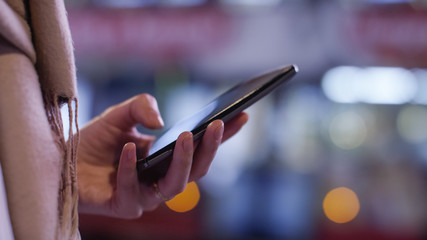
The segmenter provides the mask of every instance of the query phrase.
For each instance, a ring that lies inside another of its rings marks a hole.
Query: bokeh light
[[[360,204],[357,196],[351,189],[344,187],[340,187],[334,189],[327,193],[323,201],[323,209],[327,218],[336,223],[345,223],[350,221],[354,219],[358,214],[360,208]]]
[[[200,199],[200,194],[199,189],[196,183],[195,182],[191,182],[189,183],[188,183],[184,191],[176,196],[171,200],[167,201],[166,204],[170,209],[176,212],[181,212],[179,213],[187,212],[195,208],[197,205]]]
[[[367,130],[365,122],[360,115],[355,112],[351,111],[347,111],[339,114],[333,118],[330,125],[329,132],[330,137],[333,143],[337,146],[343,149],[353,149],[359,147],[365,140],[367,136]]]
[[[372,67],[362,68],[350,66],[340,66],[332,69],[326,72],[322,80],[322,88],[328,98],[334,101],[342,103],[356,103],[361,102],[373,104],[402,104],[412,101],[416,96],[418,86],[416,76],[410,71],[404,68],[390,67]]]
[[[407,106],[401,110],[398,116],[397,121],[397,128],[400,135],[407,141],[413,143],[420,143],[427,140],[427,108],[422,106]]]

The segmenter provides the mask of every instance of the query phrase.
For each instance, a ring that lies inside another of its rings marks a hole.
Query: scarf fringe
[[[60,183],[58,195],[58,216],[59,218],[56,235],[56,239],[72,239],[79,238],[78,225],[78,197],[76,164],[77,158],[77,149],[79,138],[79,129],[77,120],[78,102],[76,98],[66,98],[50,94],[44,94],[45,98],[45,107],[49,122],[52,127],[52,129],[58,148],[62,155]],[[64,104],[68,109],[69,127],[68,140],[65,139],[64,129],[61,112],[61,108]],[[73,108],[73,102],[75,107]]]

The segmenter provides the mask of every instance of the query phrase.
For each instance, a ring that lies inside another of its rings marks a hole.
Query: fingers
[[[202,140],[198,146],[196,151],[194,155],[194,159],[189,180],[189,181],[193,181],[198,179],[206,175],[215,156],[218,148],[221,143],[224,131],[224,123],[220,120],[216,120],[210,124],[207,128]]]
[[[138,202],[139,186],[136,168],[136,148],[134,143],[127,143],[123,148],[118,168],[117,179],[117,188],[115,197],[112,204],[113,209],[120,209],[119,213],[120,217],[131,218],[135,218],[140,216],[143,211],[142,206]]]
[[[137,124],[141,124],[145,127],[152,129],[157,129],[162,128],[164,124],[159,112],[156,99],[148,94],[142,94],[134,97],[120,104],[114,106],[105,111],[101,116],[110,123],[119,128],[123,130],[129,130]]]
[[[167,197],[173,196],[181,192],[185,187],[187,182],[196,180],[206,175],[215,156],[220,144],[237,133],[248,120],[248,115],[245,113],[241,113],[227,123],[225,127],[223,122],[220,119],[213,122],[208,126],[202,139],[197,146],[197,150],[193,153],[194,145],[192,135],[191,133],[184,133],[178,138],[171,165],[165,178],[163,184],[159,184],[159,189],[162,189],[162,194]],[[189,152],[185,152],[180,145],[186,142],[193,147],[188,149]],[[164,189],[171,183],[170,189]],[[187,137],[186,134],[188,134],[188,139],[184,139]]]
[[[193,136],[191,132],[182,132],[178,138],[174,149],[173,158],[171,164],[167,173],[165,177],[159,181],[158,186],[161,191],[162,195],[166,197],[171,197],[176,195],[182,192],[185,188],[188,181],[192,165],[193,157]]]
[[[195,152],[195,145],[193,142],[193,136],[191,132],[187,132],[181,133],[176,142],[171,164],[165,177],[159,180],[159,182],[152,186],[140,186],[143,191],[148,191],[150,196],[146,195],[141,200],[145,210],[149,210],[153,209],[160,203],[182,192],[185,188],[188,182],[199,179],[207,173],[219,146],[222,142],[229,138],[239,131],[242,126],[247,122],[249,116],[245,113],[241,113],[225,125],[220,119],[213,122],[208,126],[202,139],[199,143]]]
[[[232,119],[226,123],[224,132],[222,140],[222,142],[224,142],[230,138],[238,132],[242,127],[244,125],[247,123],[249,117],[247,113],[243,112],[242,112]]]

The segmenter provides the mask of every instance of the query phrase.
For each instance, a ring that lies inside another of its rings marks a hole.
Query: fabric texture
[[[58,0],[0,0],[0,161],[2,169],[10,218],[15,239],[79,239],[77,210],[78,198],[76,176],[76,154],[78,141],[76,77],[72,44],[64,3]],[[64,137],[60,108],[63,104],[69,109],[70,137],[67,142]]]

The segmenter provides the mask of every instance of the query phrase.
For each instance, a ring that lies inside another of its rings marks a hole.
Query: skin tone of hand
[[[142,215],[143,211],[153,210],[163,201],[157,196],[154,187],[139,183],[136,169],[137,151],[145,157],[154,139],[154,137],[139,133],[136,129],[137,123],[149,129],[158,129],[163,127],[163,122],[159,113],[156,101],[151,95],[141,94],[118,105],[109,108],[80,131],[80,143],[78,152],[77,169],[79,193],[79,212],[98,214],[123,218],[136,218]],[[184,132],[178,137],[169,169],[165,177],[158,181],[159,190],[164,197],[171,197],[177,195],[185,189],[187,183],[203,177],[208,171],[220,143],[234,135],[247,121],[249,116],[245,113],[241,113],[224,126],[222,120],[216,120],[209,125],[200,143],[194,146],[192,132]]]

